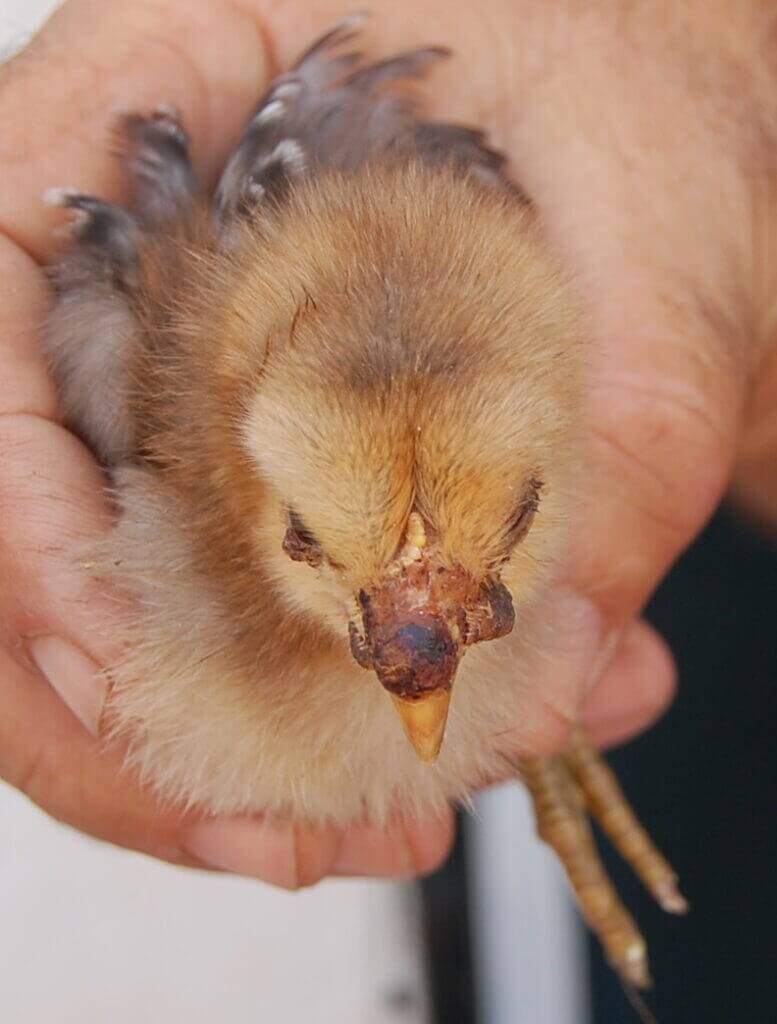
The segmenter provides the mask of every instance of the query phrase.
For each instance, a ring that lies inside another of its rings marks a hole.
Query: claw
[[[654,845],[634,814],[613,774],[595,749],[590,745],[581,729],[573,731],[569,748],[557,757],[523,759],[520,769],[533,800],[539,836],[554,849],[566,871],[583,915],[601,942],[608,960],[621,977],[626,988],[644,989],[651,985],[646,945],[637,925],[622,903],[601,862],[588,819],[589,812],[600,823],[614,844],[664,909],[672,913],[684,913],[689,907],[678,889],[675,873]]]
[[[72,188],[51,188],[44,193],[43,200],[46,205],[70,210],[74,215],[67,227],[70,234],[74,235],[95,262],[95,266],[108,267],[117,280],[126,283],[132,278],[136,263],[137,224],[132,216],[120,207]]]
[[[120,120],[117,132],[119,138],[118,150],[132,180],[134,196],[132,209],[145,228],[153,230],[173,223],[189,208],[199,188],[189,155],[189,136],[182,124],[178,111],[173,106],[161,104],[150,115],[130,114]]]
[[[587,740],[580,727],[573,729],[570,745],[564,755],[580,785],[588,808],[618,850],[662,908],[668,913],[685,914],[690,907],[678,888],[676,873],[653,843],[649,835],[637,818],[626,798],[614,773]]]

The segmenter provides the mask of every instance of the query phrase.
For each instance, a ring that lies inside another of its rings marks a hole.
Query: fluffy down
[[[109,669],[111,696],[106,721],[130,740],[132,760],[164,796],[220,812],[259,810],[315,821],[383,820],[396,809],[427,814],[466,796],[486,779],[511,774],[509,726],[519,718],[540,657],[542,595],[563,547],[573,488],[580,349],[577,317],[566,287],[545,251],[529,205],[500,174],[501,159],[470,129],[422,121],[412,92],[394,83],[421,75],[443,52],[429,48],[368,66],[344,50],[355,24],[347,20],[312,48],[262,99],[211,200],[203,195],[189,163],[186,134],[170,109],[125,119],[121,131],[135,198],[126,212],[69,189],[51,197],[76,213],[74,248],[51,272],[57,298],[46,338],[70,426],[90,444],[111,473],[118,511],[117,525],[96,560],[125,601],[125,657]],[[518,615],[512,635],[469,650],[459,667],[444,746],[433,766],[418,761],[381,686],[351,657],[348,630],[356,593],[379,580],[399,548],[412,512],[425,520],[442,558],[478,577],[495,573],[510,591]],[[289,559],[283,545],[292,512],[327,553],[317,566]],[[511,535],[530,491],[540,502],[528,533]]]

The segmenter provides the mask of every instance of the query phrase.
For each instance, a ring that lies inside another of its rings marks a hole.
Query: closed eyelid
[[[532,478],[529,482],[517,510],[507,526],[507,535],[511,546],[515,546],[525,535],[531,525],[535,514],[540,504],[540,496],[543,485],[539,478]]]
[[[293,509],[289,507],[288,514],[289,526],[297,535],[302,542],[311,546],[320,546],[318,541],[313,533],[304,522],[299,514]]]

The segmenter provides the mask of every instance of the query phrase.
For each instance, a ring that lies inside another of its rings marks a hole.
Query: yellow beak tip
[[[393,703],[400,716],[405,731],[419,759],[427,763],[432,762],[437,758],[442,745],[449,709],[451,694],[450,689],[438,689],[430,692],[424,696],[413,699],[392,696]]]

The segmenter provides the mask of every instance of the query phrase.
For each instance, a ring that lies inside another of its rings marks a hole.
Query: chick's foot
[[[676,875],[636,817],[612,771],[579,727],[574,729],[567,750],[554,757],[523,759],[520,769],[533,800],[538,833],[556,852],[569,878],[582,914],[601,942],[608,960],[627,985],[645,989],[651,985],[646,944],[634,920],[623,905],[603,866],[595,844],[589,818],[594,818],[665,911],[683,914],[689,907],[678,889]]]

